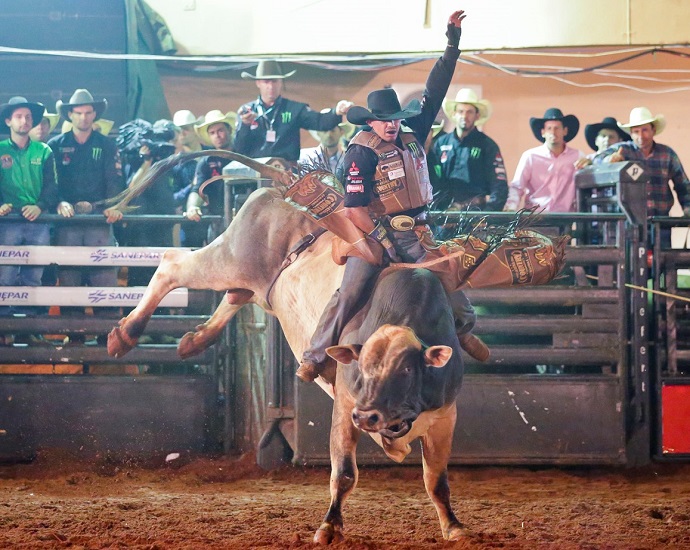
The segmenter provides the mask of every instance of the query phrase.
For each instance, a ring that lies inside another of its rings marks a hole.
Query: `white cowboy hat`
[[[60,119],[60,115],[56,113],[49,113],[46,109],[42,115],[42,119],[38,123],[42,122],[43,118],[47,119],[49,123],[49,128],[48,133],[51,134],[56,127]]]
[[[287,73],[283,73],[280,64],[274,60],[260,60],[257,66],[255,76],[248,72],[241,72],[241,78],[247,80],[249,79],[254,80],[264,80],[285,79],[290,77],[295,74],[296,70],[291,71]]]
[[[99,119],[94,122],[92,126],[93,130],[98,132],[104,135],[104,136],[108,136],[114,124],[114,121],[106,119]],[[61,128],[61,133],[67,133],[73,129],[72,123],[68,121],[64,121]]]
[[[348,141],[351,139],[355,132],[356,126],[348,121],[344,121],[336,125],[341,128],[343,132],[343,138]],[[320,141],[316,130],[309,130],[310,135],[317,141]],[[330,108],[325,108],[320,111],[323,114],[332,112]]]
[[[199,136],[204,144],[211,145],[211,141],[208,134],[208,127],[217,123],[225,123],[230,126],[230,136],[233,136],[237,120],[237,115],[235,112],[231,111],[224,114],[222,111],[216,109],[208,112],[200,123],[195,125],[196,132]]]
[[[197,117],[189,110],[179,110],[174,113],[172,121],[176,126],[180,127],[199,124],[203,121],[201,117]]]
[[[666,120],[663,114],[652,116],[651,111],[645,107],[636,107],[631,110],[630,115],[630,121],[626,124],[618,123],[618,127],[628,132],[631,128],[649,123],[653,124],[656,135],[660,134],[664,129],[666,125]]]
[[[491,103],[487,100],[478,98],[475,91],[469,88],[463,88],[458,91],[454,100],[444,99],[442,104],[442,108],[447,117],[452,121],[457,104],[462,103],[470,104],[476,107],[479,113],[479,118],[474,125],[480,126],[484,124],[490,117],[492,113]]]

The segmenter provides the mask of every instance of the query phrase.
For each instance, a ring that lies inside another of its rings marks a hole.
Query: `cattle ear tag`
[[[438,345],[426,348],[424,355],[425,364],[428,366],[438,368],[445,366],[452,356],[453,350],[448,346]]]
[[[349,345],[347,346],[331,346],[326,349],[326,353],[331,357],[340,363],[347,365],[358,360],[362,345]]]

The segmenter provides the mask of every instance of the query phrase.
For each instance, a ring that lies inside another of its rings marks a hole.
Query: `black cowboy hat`
[[[255,76],[247,72],[241,72],[241,79],[264,80],[285,79],[291,77],[296,71],[294,70],[287,73],[283,73],[280,64],[274,60],[261,60],[257,66]]]
[[[107,100],[103,99],[99,101],[94,100],[92,95],[87,89],[77,89],[71,97],[68,103],[63,103],[60,99],[56,103],[56,110],[65,119],[69,120],[68,114],[72,109],[74,107],[85,105],[91,105],[96,113],[95,120],[99,119],[107,108]]]
[[[349,109],[347,113],[347,120],[353,124],[358,125],[365,125],[367,120],[387,121],[405,119],[420,115],[422,108],[419,100],[414,99],[403,109],[400,104],[399,100],[395,91],[391,88],[380,89],[369,93],[367,100],[367,108],[359,106],[354,106]]]
[[[3,126],[8,127],[5,122],[6,119],[11,118],[13,112],[19,108],[28,108],[32,115],[34,125],[38,125],[42,120],[45,109],[44,104],[33,102],[29,102],[26,98],[19,96],[14,96],[7,103],[0,105],[0,122]]]
[[[575,115],[570,114],[564,116],[561,110],[557,108],[550,108],[546,110],[543,118],[530,117],[530,126],[535,137],[543,143],[545,140],[541,135],[545,122],[549,120],[560,120],[568,131],[564,139],[567,142],[571,141],[577,134],[579,129],[579,121]]]
[[[598,151],[595,144],[598,133],[603,129],[607,129],[615,131],[620,137],[622,141],[630,141],[631,139],[630,135],[625,132],[620,128],[616,119],[612,117],[606,117],[599,123],[586,125],[585,130],[585,137],[588,144],[594,151]]]

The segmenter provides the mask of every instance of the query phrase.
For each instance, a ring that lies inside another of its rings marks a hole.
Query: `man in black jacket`
[[[300,158],[300,129],[323,131],[330,130],[342,122],[342,115],[346,114],[352,103],[344,100],[339,101],[336,107],[325,112],[312,111],[307,104],[291,100],[282,96],[283,82],[297,71],[284,72],[276,61],[266,60],[258,63],[255,76],[244,71],[241,75],[243,79],[255,80],[260,93],[257,99],[242,106],[238,111],[239,121],[234,143],[234,151],[252,158],[276,157],[295,162]]]

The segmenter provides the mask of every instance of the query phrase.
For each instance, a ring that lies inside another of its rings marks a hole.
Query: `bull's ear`
[[[452,356],[453,351],[451,347],[443,345],[427,347],[424,353],[424,359],[427,366],[439,368],[445,366]]]
[[[326,349],[326,353],[331,357],[340,363],[346,365],[358,360],[362,346],[354,344],[353,345],[341,346],[331,346]]]

